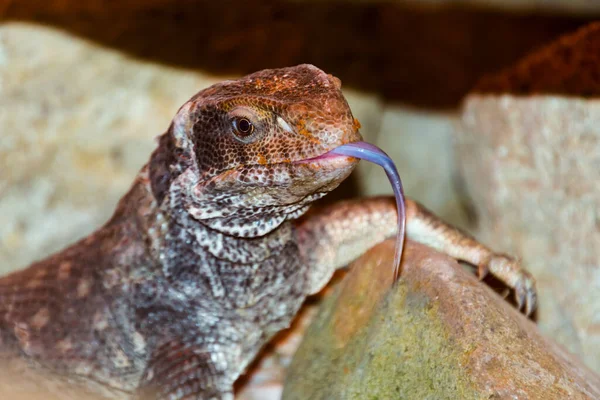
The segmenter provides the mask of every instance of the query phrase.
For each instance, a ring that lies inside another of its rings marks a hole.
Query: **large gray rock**
[[[369,252],[351,266],[351,270],[334,295],[327,299],[306,334],[288,371],[283,400],[356,399],[595,399],[600,398],[600,378],[539,333],[537,327],[452,259],[425,246],[408,242],[404,256],[401,280],[390,291],[393,242],[387,241]]]
[[[472,198],[479,221],[478,236],[502,250],[516,254],[537,279],[540,304],[537,315],[541,330],[564,345],[594,369],[600,371],[600,105],[600,93],[600,25],[596,24],[552,44],[498,75],[484,79],[475,92],[466,99],[458,136],[458,156],[466,188]]]

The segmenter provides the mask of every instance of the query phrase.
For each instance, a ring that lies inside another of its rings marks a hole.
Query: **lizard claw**
[[[488,271],[493,275],[515,291],[515,299],[518,309],[524,311],[525,316],[530,316],[537,306],[537,296],[535,280],[531,274],[520,266],[518,262],[505,255],[494,255],[484,264]]]
[[[517,305],[518,310],[522,310],[523,308],[524,302],[525,304],[526,294],[524,289],[522,286],[518,286],[515,290],[515,298]]]
[[[537,296],[534,279],[532,278],[530,274],[525,271],[524,270],[522,276],[519,280],[515,288],[515,295],[517,303],[519,310],[524,309],[525,316],[529,316],[533,312],[537,305]]]

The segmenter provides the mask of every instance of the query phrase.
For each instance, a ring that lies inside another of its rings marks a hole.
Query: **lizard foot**
[[[521,266],[519,262],[509,256],[501,254],[493,254],[478,266],[478,275],[481,280],[489,273],[501,281],[515,291],[515,300],[519,310],[523,310],[526,316],[530,316],[537,306],[537,294],[535,280],[531,274]]]

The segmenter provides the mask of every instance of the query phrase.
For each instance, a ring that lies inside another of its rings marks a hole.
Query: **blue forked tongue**
[[[379,165],[383,167],[392,186],[395,195],[397,207],[398,225],[395,250],[393,274],[394,282],[398,279],[400,263],[402,255],[404,242],[406,218],[404,194],[401,180],[398,172],[391,158],[383,151],[374,145],[364,142],[355,142],[336,147],[330,154],[335,154],[348,156],[366,160]]]

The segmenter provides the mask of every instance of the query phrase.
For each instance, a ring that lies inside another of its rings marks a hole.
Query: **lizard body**
[[[342,267],[371,247],[396,233],[396,208],[391,197],[347,202],[306,213],[311,203],[333,190],[351,173],[358,160],[348,157],[321,157],[342,144],[361,140],[358,126],[341,92],[339,80],[308,64],[295,67],[263,71],[205,88],[181,107],[158,146],[109,221],[95,233],[52,256],[0,279],[0,361],[47,373],[105,397],[127,399],[232,399],[233,384],[265,343],[278,331],[287,327],[307,296],[325,286],[336,268]],[[407,235],[479,267],[481,275],[489,271],[515,290],[519,303],[531,310],[535,304],[534,280],[509,257],[498,255],[452,227],[446,225],[415,202],[407,200]],[[58,396],[68,398],[68,391],[61,389]]]

